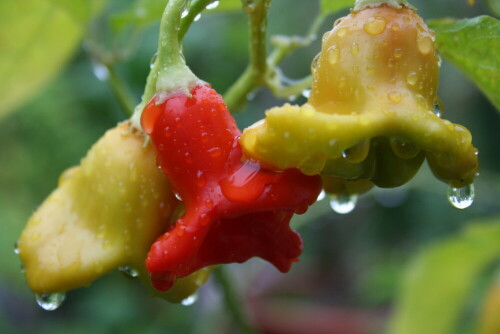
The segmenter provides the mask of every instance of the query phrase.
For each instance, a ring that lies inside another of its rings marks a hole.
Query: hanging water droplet
[[[198,297],[197,293],[192,295],[182,300],[181,303],[184,306],[189,306],[193,304],[197,301]]]
[[[218,1],[214,1],[207,5],[206,8],[207,10],[211,10],[217,8],[220,2],[221,1],[216,0]]]
[[[323,200],[326,196],[326,194],[324,190],[322,190],[318,196],[317,199],[317,201],[319,201]]]
[[[438,101],[436,101],[434,105],[433,112],[437,117],[441,117],[442,113],[441,115],[441,110],[440,105]]]
[[[311,90],[310,89],[306,89],[302,91],[302,95],[306,98],[309,98],[311,93]]]
[[[118,268],[122,273],[130,277],[135,278],[139,276],[139,271],[131,267],[127,266],[122,266]]]
[[[65,293],[52,293],[50,294],[37,294],[35,295],[37,304],[45,310],[47,311],[51,311],[55,310],[62,304],[65,299]]]
[[[194,21],[195,22],[197,22],[201,17],[201,13],[199,13],[195,16]]]
[[[342,157],[352,163],[359,163],[363,161],[367,158],[370,148],[370,142],[369,140],[365,140],[360,143],[350,148],[343,151],[342,153]]]
[[[355,207],[357,203],[358,198],[357,194],[334,194],[330,196],[330,205],[332,209],[336,212],[340,214],[346,214],[351,212]]]
[[[19,253],[19,249],[18,242],[15,242],[14,247],[14,252],[17,256]]]
[[[458,209],[464,209],[468,207],[473,203],[475,195],[474,186],[473,184],[470,184],[461,188],[457,188],[450,186],[448,189],[447,194],[448,200],[452,206]]]
[[[105,66],[102,64],[95,61],[92,61],[92,70],[97,79],[101,81],[106,81],[109,77],[109,71],[106,66]]]
[[[154,64],[155,63],[158,56],[158,52],[155,52],[151,58],[150,63],[150,68],[153,68]]]
[[[394,153],[394,154],[403,159],[412,159],[416,157],[419,152],[420,154],[420,149],[416,146],[411,143],[405,141],[398,138],[391,138],[390,141],[390,145]]]
[[[181,14],[181,18],[183,18],[187,16],[189,12],[188,9],[184,9],[182,13]]]

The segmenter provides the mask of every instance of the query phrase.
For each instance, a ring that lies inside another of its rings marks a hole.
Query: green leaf
[[[32,96],[50,80],[64,65],[80,42],[85,30],[85,25],[90,17],[92,12],[102,7],[104,0],[25,0],[21,1],[11,0],[1,0],[0,5],[0,117],[1,118]]]
[[[354,4],[354,0],[321,0],[321,11],[323,15],[327,15],[338,11],[348,7],[352,7]]]
[[[462,71],[478,86],[496,107],[500,111],[500,25],[499,21],[491,17],[485,16],[482,16],[471,19],[467,19],[450,22],[450,20],[442,20],[430,22],[430,27],[434,29],[437,35],[436,42],[440,53],[443,57]]]
[[[160,20],[167,2],[166,0],[138,0],[134,3],[133,8],[125,10],[114,15],[111,20],[113,27],[118,30],[123,29],[127,24],[140,25],[146,25]],[[241,0],[220,0],[215,8],[203,11],[203,14],[239,11],[242,9]],[[193,0],[191,4],[192,6],[195,1]]]
[[[475,281],[490,264],[500,259],[500,217],[494,220],[472,224],[462,233],[429,247],[419,254],[416,259],[407,270],[400,294],[396,311],[390,324],[389,334],[420,334],[424,333],[441,334],[449,334],[456,333],[456,325]]]

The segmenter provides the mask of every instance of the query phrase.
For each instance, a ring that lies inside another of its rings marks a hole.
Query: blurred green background
[[[331,210],[327,199],[318,202],[304,215],[294,220],[304,240],[305,249],[301,259],[287,276],[280,274],[268,264],[258,259],[228,267],[253,323],[267,333],[382,333],[397,300],[405,270],[419,252],[428,246],[458,234],[473,221],[489,219],[500,221],[500,161],[500,115],[478,89],[455,68],[443,60],[439,92],[445,106],[444,118],[467,127],[473,135],[473,143],[479,150],[481,176],[477,178],[475,203],[468,209],[460,211],[450,207],[446,197],[446,185],[435,180],[426,165],[409,184],[397,189],[372,191],[361,197],[355,210],[347,215],[339,215]],[[89,333],[236,333],[224,308],[217,285],[211,281],[199,291],[197,302],[190,306],[174,305],[151,297],[139,283],[115,272],[103,277],[87,288],[69,292],[63,306],[58,311],[46,312],[37,306],[21,272],[21,263],[13,251],[15,242],[31,213],[54,188],[61,172],[79,162],[89,148],[104,132],[126,117],[107,83],[96,77],[102,70],[82,43],[61,72],[25,101],[0,120],[0,254],[0,333]],[[241,11],[234,13],[216,13],[202,16],[191,28],[185,38],[184,53],[193,72],[221,92],[225,91],[244,69],[248,60],[248,26],[246,14]],[[121,33],[118,45],[131,53],[116,65],[118,73],[139,100],[156,46],[158,24],[151,24],[142,29],[132,43],[128,30]],[[304,35],[319,9],[318,2],[307,0],[274,0],[269,15],[269,34]],[[466,304],[461,309],[460,322],[453,333],[473,333],[486,291],[499,273],[498,260],[483,271],[468,292]],[[465,0],[421,1],[412,1],[426,20],[444,17],[471,17],[491,13],[484,2],[478,1],[472,8]],[[262,117],[266,108],[283,103],[266,90],[259,90],[242,112],[235,115],[240,127],[245,127]],[[317,40],[309,47],[293,53],[282,65],[283,72],[291,78],[301,78],[308,74],[311,61],[321,47]],[[97,32],[99,43],[110,48],[116,46],[116,36],[108,34],[107,18],[131,5],[132,1],[108,1],[102,15],[92,23],[91,35]],[[347,14],[345,10],[329,17],[320,31],[329,30],[335,18]],[[300,96],[295,103],[306,101]]]

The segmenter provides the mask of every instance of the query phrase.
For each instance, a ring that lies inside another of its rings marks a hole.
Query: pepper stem
[[[401,9],[404,5],[405,6],[409,8],[416,9],[406,0],[356,0],[355,3],[353,11],[359,11],[367,7],[376,7],[384,4],[397,9]]]
[[[158,93],[158,98],[157,103],[161,103],[173,93],[180,91],[188,95],[191,89],[197,85],[205,83],[194,75],[186,64],[181,51],[181,46],[179,40],[179,32],[182,13],[190,0],[169,0],[166,6],[161,19],[160,26],[157,56],[148,76],[143,96],[141,102],[137,105],[131,118],[132,125],[141,131],[140,119],[145,106],[154,95]]]

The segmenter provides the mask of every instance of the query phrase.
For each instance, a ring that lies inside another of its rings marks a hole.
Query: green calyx
[[[404,6],[416,10],[414,9],[416,8],[409,4],[410,3],[406,0],[356,0],[353,10],[354,12],[359,11],[367,7],[377,7],[382,5],[386,5],[392,7],[396,9],[400,9]]]
[[[191,89],[200,84],[204,84],[204,82],[195,76],[186,64],[181,51],[179,31],[181,15],[190,0],[169,0],[162,16],[160,27],[157,56],[152,66],[148,76],[144,93],[141,102],[137,105],[131,118],[132,125],[139,130],[142,130],[140,123],[142,112],[145,106],[155,94],[159,95],[158,103],[161,103],[173,93],[180,91],[188,95]]]

